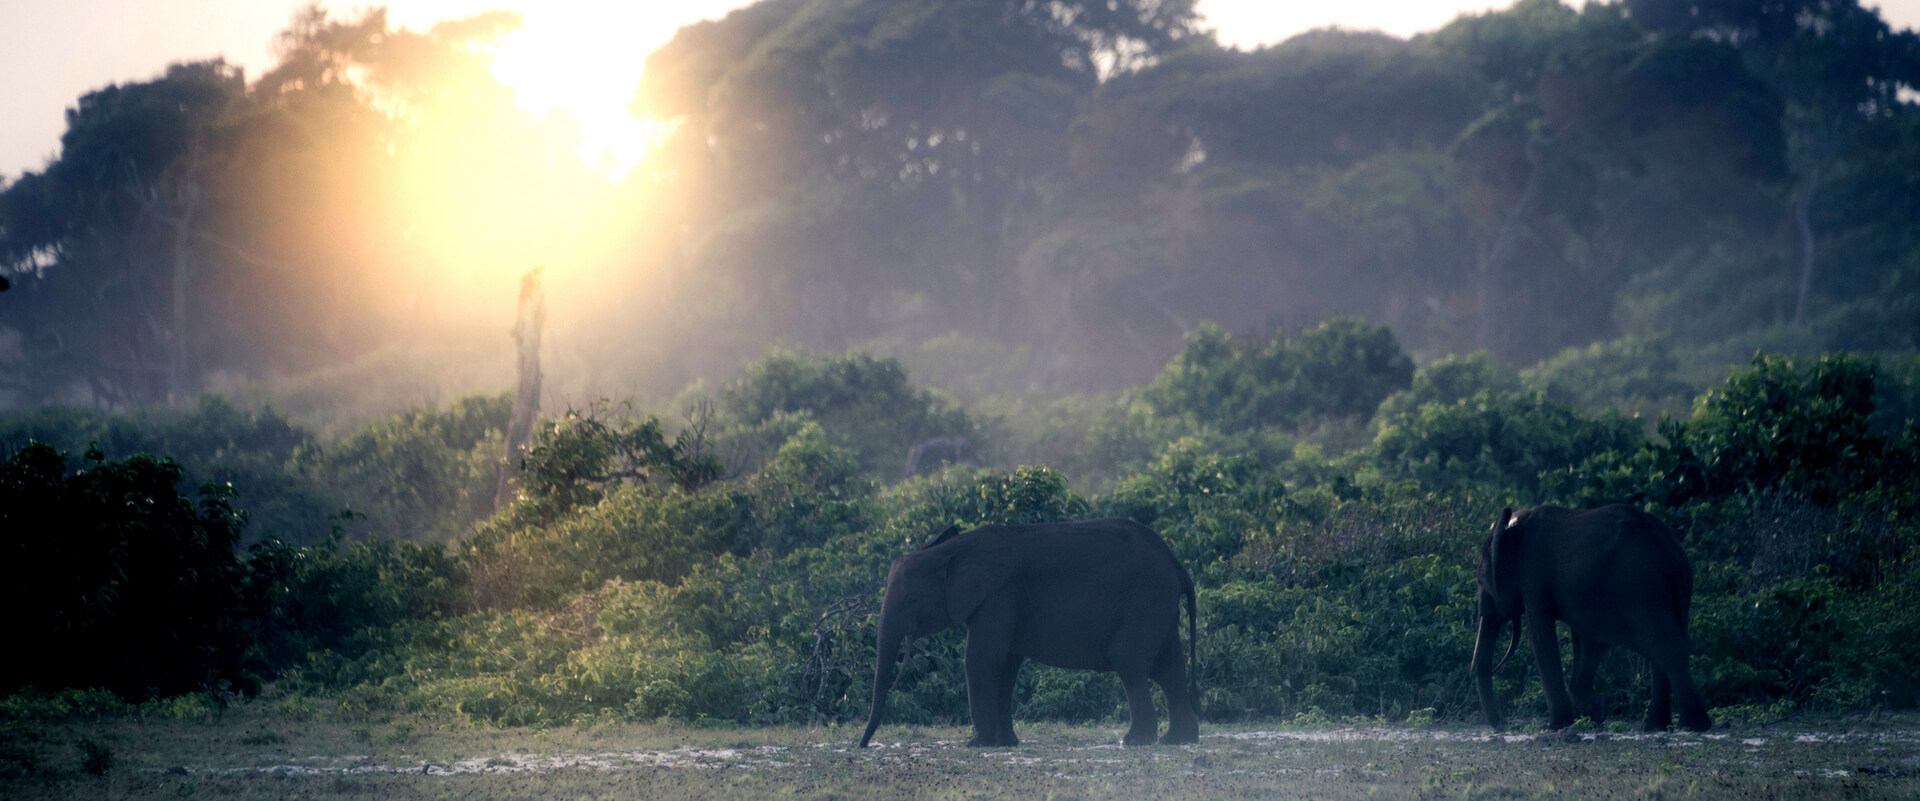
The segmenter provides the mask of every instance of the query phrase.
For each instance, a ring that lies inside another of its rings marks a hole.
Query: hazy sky
[[[56,154],[66,110],[82,93],[109,83],[152,78],[172,62],[222,56],[245,67],[250,80],[273,64],[272,38],[308,0],[0,0],[0,161],[0,177],[38,168]],[[631,2],[604,0],[389,0],[391,23],[414,28],[492,8],[524,8],[527,27],[502,55],[499,70],[529,109],[563,108],[580,118],[595,152],[608,151],[616,161],[630,158],[625,142],[639,141],[623,111],[646,54],[667,40],[679,26],[748,4],[748,0],[686,0]],[[1247,47],[1278,41],[1303,30],[1332,24],[1404,35],[1436,28],[1460,13],[1506,6],[1512,0],[1345,0],[1339,3],[1308,3],[1285,0],[1199,0],[1198,8],[1226,44]],[[1920,0],[1880,0],[1884,15],[1899,28],[1920,23]],[[347,14],[369,3],[325,1],[324,6]]]

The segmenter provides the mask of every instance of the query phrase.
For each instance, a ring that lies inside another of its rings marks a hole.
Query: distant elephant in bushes
[[[1643,722],[1646,731],[1666,730],[1671,716],[1670,695],[1678,694],[1681,726],[1698,731],[1712,727],[1705,703],[1689,672],[1689,614],[1693,578],[1690,563],[1673,531],[1651,515],[1625,504],[1586,510],[1546,506],[1518,512],[1506,509],[1481,547],[1479,617],[1472,667],[1482,708],[1489,724],[1498,728],[1502,722],[1491,678],[1518,645],[1521,614],[1530,612],[1529,639],[1549,707],[1551,728],[1571,726],[1578,711],[1600,721],[1605,711],[1594,696],[1594,678],[1601,656],[1609,646],[1625,646],[1643,655],[1652,664],[1652,697]],[[1563,680],[1555,621],[1567,622],[1574,650],[1571,699]],[[1512,621],[1513,639],[1497,665],[1491,659],[1503,624]]]
[[[965,662],[968,702],[975,733],[970,746],[1017,746],[1012,723],[1014,681],[1025,659],[1059,667],[1118,672],[1132,714],[1126,745],[1152,744],[1159,725],[1147,680],[1160,684],[1169,713],[1169,729],[1159,742],[1171,744],[1197,742],[1196,688],[1190,684],[1197,630],[1194,584],[1188,572],[1154,530],[1127,520],[1104,519],[1063,523],[1008,526],[988,525],[962,533],[956,525],[892,565],[876,637],[877,663],[870,717],[858,744],[865,748],[882,719],[900,654],[910,649],[911,638],[931,635],[956,624],[966,625]],[[1189,649],[1183,662],[1178,627],[1182,596],[1187,608]]]

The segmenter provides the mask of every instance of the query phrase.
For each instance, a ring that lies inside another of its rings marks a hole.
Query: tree
[[[1838,163],[1856,154],[1863,130],[1886,124],[1901,108],[1900,89],[1920,84],[1920,33],[1892,30],[1876,11],[1853,0],[1786,0],[1782,2],[1756,3],[1727,0],[1629,0],[1624,4],[1636,21],[1650,29],[1715,41],[1737,49],[1756,73],[1764,77],[1787,102],[1786,120],[1797,186],[1792,195],[1790,212],[1799,249],[1798,281],[1791,322],[1804,327],[1818,259],[1814,206],[1819,189],[1834,176]]]
[[[0,273],[19,286],[0,299],[0,325],[19,333],[23,365],[6,387],[26,401],[62,400],[112,406],[186,400],[214,373],[299,372],[407,338],[414,342],[490,329],[480,301],[511,296],[499,284],[524,271],[538,255],[585,259],[591,216],[578,212],[602,185],[570,152],[579,132],[531,120],[492,74],[488,46],[519,23],[517,15],[493,13],[415,31],[390,29],[381,9],[337,20],[314,6],[302,11],[279,40],[280,64],[249,86],[238,69],[217,61],[174,65],[152,81],[111,86],[86,94],[71,112],[58,159],[0,189]]]
[[[1725,43],[1685,37],[1647,36],[1619,7],[1592,4],[1577,12],[1553,0],[1530,0],[1503,12],[1463,17],[1432,35],[1437,45],[1462,55],[1481,69],[1497,91],[1486,115],[1465,129],[1453,150],[1473,168],[1489,231],[1480,260],[1479,344],[1511,356],[1533,359],[1612,331],[1611,299],[1634,276],[1716,229],[1765,229],[1770,187],[1785,176],[1780,100]],[[1525,343],[1512,336],[1518,329],[1529,332]]]
[[[218,331],[195,330],[210,250],[231,247],[210,221],[229,200],[220,173],[226,143],[233,136],[245,88],[239,70],[217,61],[175,65],[153,82],[109,86],[85,95],[69,113],[60,159],[8,186],[0,204],[0,270],[23,282],[21,293],[7,299],[16,311],[8,321],[23,335],[23,348],[41,357],[29,361],[30,382],[52,393],[82,385],[86,397],[109,405],[158,400],[183,401],[197,388],[195,346]]]
[[[756,305],[791,311],[766,323],[770,334],[792,333],[808,344],[837,350],[904,321],[931,333],[961,324],[1016,340],[1027,334],[1014,260],[1022,244],[1044,225],[1043,185],[1065,157],[1065,134],[1075,108],[1104,73],[1140,64],[1192,33],[1191,2],[1071,2],[1047,4],[985,0],[892,2],[772,0],[685,29],[650,58],[633,107],[636,113],[680,122],[667,148],[675,185],[697,199],[689,243],[693,261],[750,296]],[[760,275],[772,263],[786,268],[780,276]]]
[[[1142,392],[1142,399],[1160,415],[1188,415],[1228,433],[1270,427],[1294,428],[1315,418],[1342,416],[1369,416],[1392,393],[1410,386],[1415,368],[1389,330],[1350,318],[1339,318],[1309,329],[1276,336],[1262,347],[1257,343],[1237,343],[1214,324],[1202,324],[1188,338],[1185,350]]]

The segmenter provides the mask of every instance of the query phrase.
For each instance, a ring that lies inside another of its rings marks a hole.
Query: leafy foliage
[[[969,460],[978,460],[989,446],[965,412],[910,384],[898,360],[876,358],[864,352],[812,357],[791,349],[777,347],[763,359],[749,365],[742,376],[723,390],[721,409],[741,431],[735,436],[778,436],[776,444],[809,420],[817,422],[834,445],[852,450],[862,471],[892,477],[897,465],[906,465],[915,447],[936,438],[967,440],[969,444],[959,450]]]
[[[1806,363],[1765,355],[1696,402],[1693,417],[1665,425],[1666,439],[1645,442],[1636,422],[1612,413],[1591,415],[1513,386],[1516,378],[1483,356],[1435,363],[1379,406],[1373,445],[1329,458],[1314,444],[1260,454],[1194,420],[1100,492],[1083,495],[1053,468],[947,469],[882,485],[817,420],[803,419],[757,470],[719,478],[699,429],[669,439],[656,418],[614,419],[589,410],[544,425],[524,471],[523,497],[449,552],[440,546],[345,538],[350,515],[328,539],[304,548],[269,538],[239,560],[228,536],[216,615],[226,638],[191,652],[214,661],[171,692],[273,676],[298,693],[377,693],[499,724],[547,724],[615,718],[758,723],[844,721],[865,714],[883,577],[890,562],[945,527],[1122,516],[1158,529],[1199,583],[1203,712],[1211,719],[1471,718],[1478,710],[1465,665],[1472,646],[1475,548],[1498,507],[1546,493],[1589,503],[1634,496],[1681,530],[1698,571],[1693,624],[1698,678],[1715,705],[1852,709],[1920,704],[1897,633],[1912,624],[1916,433],[1883,434],[1873,424],[1874,363],[1841,354]],[[898,721],[964,721],[963,642],[957,630],[921,642],[892,695]],[[1119,713],[1113,677],[1034,666],[1015,685],[1019,716],[1106,721]],[[178,479],[178,469],[145,457],[71,476],[38,444],[17,455],[8,474],[80,486],[126,472],[154,485]],[[1611,714],[1634,716],[1647,688],[1633,661],[1620,657],[1604,663],[1598,685]],[[1499,692],[1525,710],[1544,706],[1537,684],[1522,667],[1498,677]],[[485,430],[484,417],[432,414],[405,431]],[[237,527],[236,516],[217,502],[198,516],[165,516],[179,525]],[[1374,361],[1352,358],[1341,386],[1381,387]],[[398,452],[434,452],[448,443],[425,433],[388,438]],[[178,573],[143,573],[107,554],[99,561],[145,582],[183,581]],[[54,710],[55,702],[28,693],[10,704]],[[1684,459],[1697,473],[1652,470]],[[114,503],[82,514],[128,515]],[[1129,433],[1145,444],[1170,428]]]
[[[1370,415],[1387,395],[1410,384],[1415,368],[1389,330],[1344,317],[1289,336],[1277,336],[1263,347],[1239,343],[1217,326],[1202,324],[1188,337],[1185,349],[1143,392],[1142,398],[1158,415],[1191,415],[1229,433],[1271,426],[1296,427],[1309,418],[1348,415]]]
[[[1872,360],[1848,354],[1827,355],[1802,367],[1786,357],[1760,353],[1749,367],[1735,370],[1723,387],[1713,389],[1696,400],[1693,414],[1684,421],[1666,420],[1661,425],[1662,442],[1648,442],[1639,448],[1595,455],[1590,461],[1553,480],[1560,494],[1582,500],[1605,497],[1644,499],[1670,508],[1695,499],[1716,499],[1735,494],[1777,490],[1804,495],[1825,506],[1884,484],[1911,489],[1911,474],[1890,467],[1903,466],[1904,452],[1886,437],[1871,431],[1875,370]]]
[[[0,687],[103,687],[133,699],[247,684],[240,593],[245,570],[235,551],[245,517],[231,507],[232,489],[223,485],[204,485],[198,504],[175,489],[183,471],[173,461],[145,456],[110,462],[97,450],[88,451],[77,470],[70,470],[65,455],[37,441],[12,454],[0,467],[0,568],[7,605],[18,617],[13,639],[19,651],[34,658],[10,659],[0,671]]]
[[[1502,393],[1484,390],[1452,404],[1429,404],[1385,421],[1375,444],[1376,461],[1383,474],[1396,478],[1412,478],[1432,487],[1463,486],[1475,484],[1512,488],[1525,497],[1537,497],[1542,473],[1574,467],[1592,458],[1633,448],[1641,439],[1640,424],[1611,411],[1591,417],[1532,392]]]
[[[419,409],[370,423],[356,431],[325,444],[309,444],[291,456],[287,469],[310,482],[339,506],[353,510],[362,521],[354,525],[356,533],[421,542],[447,542],[469,532],[472,525],[492,513],[493,494],[504,447],[502,443],[511,401],[506,395],[465,397],[443,410]]]

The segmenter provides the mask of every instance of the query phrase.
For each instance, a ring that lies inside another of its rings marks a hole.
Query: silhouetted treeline
[[[930,342],[1006,354],[1005,387],[1110,391],[1150,379],[1202,320],[1258,335],[1346,314],[1389,325],[1421,360],[1483,348],[1510,364],[1530,364],[1594,342],[1670,340],[1680,373],[1697,386],[1761,348],[1794,353],[1911,348],[1920,334],[1914,219],[1920,219],[1920,123],[1909,91],[1920,82],[1920,41],[1855,2],[1703,3],[1645,0],[1573,8],[1552,0],[1528,0],[1411,38],[1322,29],[1255,51],[1226,50],[1198,30],[1190,2],[1007,3],[1000,0],[769,0],[685,29],[649,58],[632,110],[675,125],[638,170],[610,186],[573,159],[567,121],[530,119],[488,72],[484,47],[517,22],[494,14],[416,32],[391,30],[380,11],[342,20],[305,11],[281,37],[281,64],[252,82],[219,61],[174,65],[154,80],[108,87],[79,98],[57,159],[0,191],[0,267],[17,286],[0,298],[4,402],[146,403],[330,368],[329,381],[378,380],[382,348],[500,352],[518,272],[552,260],[552,376],[569,397],[672,393],[696,377],[718,378],[777,339],[835,352],[860,344],[900,353]]]

